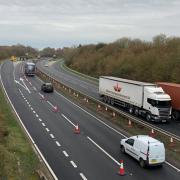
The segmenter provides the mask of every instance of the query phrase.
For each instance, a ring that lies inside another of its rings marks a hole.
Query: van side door
[[[125,142],[126,146],[126,153],[127,153],[133,157],[137,156],[135,154],[133,144],[134,146],[134,139],[129,138],[129,140],[128,138]]]

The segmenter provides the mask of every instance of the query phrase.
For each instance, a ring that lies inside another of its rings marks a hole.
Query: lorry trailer
[[[30,76],[34,76],[35,74],[36,69],[35,64],[35,63],[30,62],[26,62],[24,67],[24,71],[25,75]]]
[[[180,84],[173,83],[161,82],[157,82],[157,86],[158,84],[166,93],[170,95],[171,99],[172,111],[172,119],[175,120],[180,120]]]
[[[125,79],[108,76],[101,76],[99,79],[99,94],[103,101],[111,105],[115,105],[115,104],[123,107],[127,109],[128,110],[130,114],[134,114],[137,116],[141,116],[145,117],[147,121],[164,122],[168,122],[171,118],[171,99],[169,95],[165,93],[161,87],[157,87],[157,85],[155,84]]]

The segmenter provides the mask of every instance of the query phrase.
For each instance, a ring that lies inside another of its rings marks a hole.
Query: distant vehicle
[[[10,60],[13,62],[14,62],[18,59],[14,56],[11,56]]]
[[[44,83],[43,85],[42,83],[41,90],[44,92],[53,92],[54,90],[52,83]]]
[[[108,104],[112,105],[116,104],[125,108],[128,110],[130,114],[134,114],[137,116],[141,115],[141,116],[145,117],[147,121],[164,122],[168,122],[171,118],[171,99],[169,95],[164,93],[163,89],[155,84],[136,81],[119,78],[112,77],[106,76],[101,76],[99,80],[99,94],[103,101]]]
[[[30,62],[26,62],[24,68],[25,75],[30,76],[34,76],[36,71],[36,67],[34,63]]]
[[[123,139],[120,142],[120,144],[121,152],[126,153],[133,157],[134,158],[139,161],[141,167],[149,166],[162,165],[165,161],[165,148],[163,143],[151,137],[144,135],[136,135],[138,136],[133,136],[129,138]]]
[[[168,94],[169,94],[172,100],[171,102],[172,108],[172,119],[175,120],[180,120],[180,84],[171,83],[161,82],[157,82],[158,85]]]
[[[48,64],[45,64],[44,67],[48,67]]]

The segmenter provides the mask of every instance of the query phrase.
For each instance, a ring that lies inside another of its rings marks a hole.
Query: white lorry
[[[123,139],[120,142],[121,153],[126,153],[133,157],[134,158],[139,161],[141,167],[145,167],[146,165],[150,166],[161,165],[165,162],[165,148],[163,143],[153,138],[146,135],[136,135],[138,136],[133,136],[129,138]]]
[[[147,121],[164,122],[166,122],[171,119],[171,99],[169,95],[164,93],[163,89],[155,84],[136,81],[119,78],[107,76],[101,76],[99,80],[99,94],[105,103],[112,105],[116,104],[121,106],[125,108],[129,111],[130,114],[135,114],[136,116],[140,115],[146,118]]]

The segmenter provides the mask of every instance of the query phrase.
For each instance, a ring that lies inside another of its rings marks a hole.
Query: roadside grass
[[[85,97],[77,92],[71,89],[71,90],[67,87],[64,85],[58,85],[56,82],[52,81],[52,82],[58,91],[65,96],[69,98],[74,102],[80,105],[80,106],[94,114],[101,119],[106,121],[107,120],[117,125],[120,131],[127,136],[131,136],[141,134],[149,135],[151,131],[151,129],[145,127],[137,123],[133,122],[132,123],[132,128],[128,128],[128,118],[122,115],[118,114],[116,114],[114,118],[112,115],[112,110],[108,109],[106,112],[105,107],[100,107],[102,108],[98,110],[97,103],[96,103],[90,99],[89,99],[87,103],[87,97]],[[172,163],[179,168],[180,168],[180,142],[175,140],[173,146],[170,146],[170,137],[168,137],[162,134],[155,131],[155,137],[164,143],[166,148],[166,156],[168,161]],[[46,80],[46,75],[43,75],[39,73],[38,75],[42,80]],[[50,80],[49,77],[48,80]]]
[[[11,109],[5,98],[2,90],[0,86],[0,179],[9,180],[9,179],[14,180],[18,179],[19,180],[26,180],[24,179],[31,180],[35,180],[39,179],[38,175],[35,170],[37,170],[39,165],[39,161],[30,144],[24,134],[24,133],[15,118],[14,114],[13,114]]]

